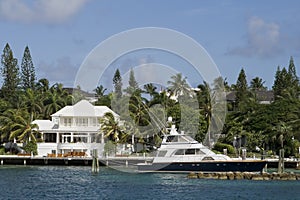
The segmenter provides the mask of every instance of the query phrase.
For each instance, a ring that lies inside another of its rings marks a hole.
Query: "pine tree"
[[[20,81],[19,76],[19,70],[16,57],[14,59],[13,53],[8,43],[7,43],[3,51],[3,53],[1,57],[1,71],[3,78],[2,93],[4,97],[8,100],[13,101],[13,99],[16,95],[17,89]]]
[[[116,95],[117,98],[120,98],[122,95],[122,77],[121,77],[119,69],[117,69],[114,75],[113,79],[114,91]]]
[[[298,97],[298,94],[300,90],[299,82],[299,78],[297,77],[296,70],[294,63],[293,57],[291,57],[290,60],[288,70],[289,85],[290,84],[288,87],[290,87],[290,91],[293,95],[292,96],[296,98]]]
[[[25,90],[29,88],[32,89],[34,89],[36,79],[34,66],[33,64],[31,55],[28,46],[26,46],[23,57],[21,67],[21,84],[23,89]]]
[[[289,75],[290,75],[293,82],[296,81],[294,82],[298,81],[298,78],[296,74],[296,69],[294,63],[293,57],[290,57],[289,65],[288,70]]]
[[[239,107],[239,104],[246,101],[248,97],[248,87],[247,83],[246,76],[244,69],[242,68],[239,74],[236,84],[236,102]]]
[[[299,78],[297,77],[296,70],[293,59],[291,56],[290,60],[288,70],[284,67],[281,71],[279,67],[278,66],[275,76],[275,78],[273,86],[274,96],[275,100],[283,98],[287,96],[287,95],[293,98],[298,98],[300,90],[299,82]]]
[[[134,72],[131,68],[129,76],[129,82],[128,80],[129,85],[125,90],[128,94],[133,95],[134,93],[138,94],[136,93],[141,93],[141,91],[138,86],[138,84],[136,80],[134,74]]]
[[[138,90],[138,84],[136,80],[134,75],[134,71],[132,69],[130,70],[129,85],[130,87],[136,90],[137,88]]]

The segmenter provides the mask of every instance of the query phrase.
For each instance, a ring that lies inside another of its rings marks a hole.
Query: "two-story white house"
[[[38,150],[38,156],[57,155],[62,156],[67,154],[71,152],[81,153],[85,152],[85,155],[90,156],[93,149],[98,149],[99,154],[101,157],[101,152],[103,152],[104,146],[104,135],[100,131],[100,124],[99,119],[104,116],[105,112],[110,112],[114,115],[117,120],[119,120],[119,116],[106,106],[95,106],[90,103],[86,100],[83,100],[72,106],[67,106],[63,108],[57,112],[51,115],[52,119],[50,120],[36,120],[31,123],[38,125],[38,130],[41,134],[42,142],[37,142]]]

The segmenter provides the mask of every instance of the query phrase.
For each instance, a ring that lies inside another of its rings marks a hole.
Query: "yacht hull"
[[[168,172],[189,172],[193,171],[193,172],[197,171],[206,172],[230,172],[228,171],[235,172],[237,171],[242,172],[257,172],[262,171],[266,164],[266,161],[262,161],[258,160],[254,161],[247,161],[243,160],[245,161],[213,161],[191,162],[187,162],[162,163],[140,164],[137,165],[138,169],[138,171],[143,172],[165,171]]]

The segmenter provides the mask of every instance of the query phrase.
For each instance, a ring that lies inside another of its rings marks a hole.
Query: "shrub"
[[[25,148],[23,148],[26,153],[30,153],[33,152],[33,155],[37,155],[37,144],[35,142],[31,141],[27,143],[24,147]]]
[[[0,148],[0,155],[5,155],[5,149],[2,145]]]
[[[234,147],[231,145],[223,143],[217,142],[214,147],[213,150],[220,151],[218,152],[223,152],[223,149],[227,149],[228,154],[234,154],[235,152]]]
[[[112,141],[108,141],[105,145],[104,147],[104,151],[103,153],[104,155],[113,156],[116,152],[116,143],[115,145]]]

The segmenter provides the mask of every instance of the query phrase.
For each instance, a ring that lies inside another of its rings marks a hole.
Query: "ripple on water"
[[[154,173],[138,174],[126,173],[103,167],[101,168],[99,174],[92,174],[90,167],[37,166],[36,166],[0,166],[0,189],[1,199],[99,199],[195,199],[299,199],[300,193],[299,189],[300,185],[300,181],[259,181],[237,180],[232,181],[220,180],[188,179],[186,174],[176,174]]]

